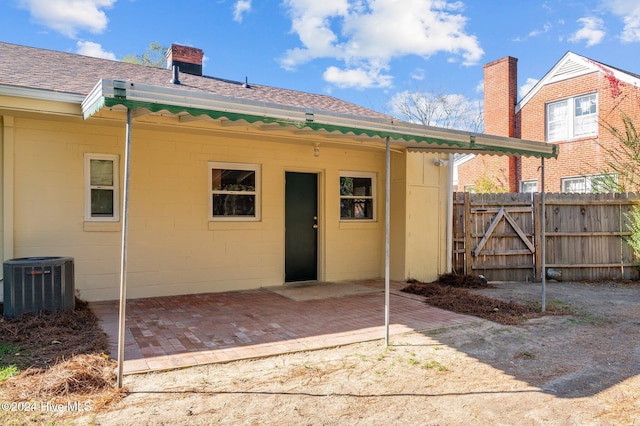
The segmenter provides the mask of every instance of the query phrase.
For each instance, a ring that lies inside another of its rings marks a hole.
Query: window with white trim
[[[561,191],[565,193],[587,193],[608,192],[617,182],[617,175],[613,174],[601,174],[597,175],[581,176],[561,178]]]
[[[534,193],[538,192],[538,184],[537,180],[527,180],[525,181],[521,181],[520,184],[520,192],[523,193]]]
[[[340,216],[341,220],[375,220],[376,183],[376,174],[368,172],[355,172],[345,171],[340,173]]]
[[[95,154],[87,153],[84,155],[85,205],[85,221],[95,221],[112,222],[119,221],[119,156],[111,154]]]
[[[464,192],[475,193],[475,184],[467,184],[469,185],[464,185]]]
[[[547,142],[563,141],[577,138],[597,135],[598,129],[597,96],[596,92],[588,95],[579,96],[549,103],[546,106],[546,120]]]
[[[209,220],[232,221],[260,221],[260,190],[261,170],[260,165],[256,164],[209,162]]]

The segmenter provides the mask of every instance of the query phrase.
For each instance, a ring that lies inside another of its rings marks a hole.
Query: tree
[[[632,208],[630,212],[626,214],[627,218],[629,219],[629,223],[628,227],[631,234],[626,240],[627,244],[632,248],[636,259],[640,260],[640,204],[635,204]]]
[[[619,143],[613,148],[602,146],[607,156],[606,163],[606,167],[602,179],[599,183],[599,190],[602,192],[617,192],[640,191],[640,141],[638,132],[633,121],[628,115],[623,113],[621,117],[622,127],[617,127],[609,123],[603,123],[602,125]]]
[[[483,109],[481,100],[475,101],[469,100],[462,95],[456,94],[447,94],[443,89],[437,92],[405,91],[395,95],[390,102],[393,114],[410,122],[417,123],[427,126],[434,126],[462,130],[466,130],[477,133],[483,131]]]
[[[159,68],[166,68],[166,54],[168,47],[162,45],[158,42],[151,42],[146,50],[144,54],[129,54],[123,57],[122,62],[132,63]]]

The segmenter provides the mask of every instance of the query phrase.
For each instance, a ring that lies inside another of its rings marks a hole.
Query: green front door
[[[317,280],[317,244],[318,215],[317,211],[318,199],[318,185],[317,174],[309,173],[286,172],[285,195],[285,282]]]

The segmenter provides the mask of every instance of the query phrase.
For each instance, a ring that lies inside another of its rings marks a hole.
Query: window
[[[617,175],[613,174],[601,174],[599,175],[595,175],[574,177],[562,178],[561,181],[561,191],[567,193],[586,193],[609,192],[615,188],[617,181]]]
[[[534,193],[538,192],[538,185],[537,180],[529,180],[527,181],[521,181],[520,184],[520,192],[525,193]]]
[[[375,219],[375,185],[376,177],[375,173],[357,172],[340,172],[340,216],[341,220],[371,220]]]
[[[475,184],[467,184],[469,185],[464,185],[464,192],[475,193]]]
[[[568,140],[581,137],[597,135],[598,128],[597,103],[597,94],[594,93],[586,95],[567,99],[547,104],[547,141],[550,142]]]
[[[210,162],[209,167],[209,189],[210,193],[209,220],[215,220],[255,221],[260,220],[260,166],[255,164],[226,163]]]
[[[84,154],[85,173],[85,221],[119,221],[119,156],[107,154]]]

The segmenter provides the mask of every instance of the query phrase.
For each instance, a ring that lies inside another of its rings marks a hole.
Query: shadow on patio
[[[127,301],[125,339],[125,374],[145,372],[324,348],[384,338],[384,280],[368,280],[349,283],[316,283],[312,285],[294,287],[282,286],[254,290],[136,299]],[[425,304],[423,298],[398,291],[406,284],[392,281],[390,297],[390,334],[437,329],[472,322],[477,318],[438,309]],[[90,304],[110,340],[112,357],[117,355],[118,300]]]

